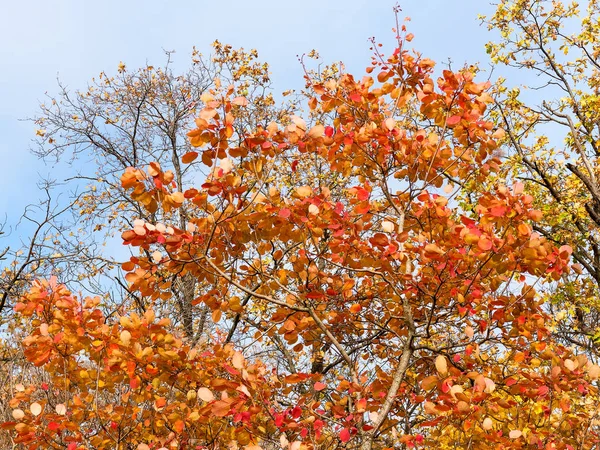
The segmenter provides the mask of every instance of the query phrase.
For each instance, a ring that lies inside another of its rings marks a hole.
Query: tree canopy
[[[305,89],[279,107],[269,89],[268,69],[255,54],[217,43],[211,60],[194,53],[192,71],[180,76],[150,66],[131,72],[123,65],[114,79],[106,75],[75,96],[65,91],[42,110],[39,154],[58,158],[92,156],[97,163],[89,174],[76,174],[91,182],[70,207],[94,230],[118,230],[131,258],[96,268],[119,286],[110,297],[101,290],[115,288],[99,282],[96,292],[79,295],[60,271],[44,270],[44,257],[22,278],[18,261],[7,270],[13,334],[24,338],[2,369],[7,379],[4,429],[6,448],[162,450],[167,449],[475,449],[594,449],[600,445],[597,334],[594,319],[597,313],[596,178],[593,96],[597,86],[595,1],[589,2],[587,17],[573,5],[537,0],[503,1],[487,22],[503,39],[487,46],[493,62],[539,72],[549,93],[538,107],[505,80],[487,82],[475,65],[452,71],[409,48],[413,35],[398,20],[392,50],[373,42],[373,58],[363,75],[355,76],[338,64],[311,71],[304,62]],[[581,17],[581,31],[567,35],[560,27]],[[570,62],[554,55],[555,43],[564,53],[581,52]],[[89,268],[74,258],[71,267]]]

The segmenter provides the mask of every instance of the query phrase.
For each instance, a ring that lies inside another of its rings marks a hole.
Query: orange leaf
[[[445,252],[439,247],[435,244],[427,244],[424,249],[426,253],[443,255]]]
[[[453,126],[457,124],[461,121],[461,116],[455,115],[450,117],[449,117],[446,122],[448,126]]]
[[[181,160],[184,164],[188,164],[194,161],[199,155],[198,153],[194,151],[190,151],[182,156]]]
[[[297,188],[296,188],[295,192],[297,196],[302,198],[309,197],[312,193],[312,189],[308,186],[302,186]]]
[[[478,241],[477,244],[479,248],[483,251],[487,251],[491,250],[493,245],[491,240],[485,237],[481,237]]]
[[[360,304],[354,304],[350,306],[349,310],[353,313],[357,313],[361,311],[362,307]]]
[[[148,173],[153,177],[155,177],[159,175],[161,171],[161,169],[160,165],[156,162],[151,162],[149,165],[148,169]]]
[[[441,375],[445,375],[448,372],[447,361],[445,357],[441,355],[438,355],[435,360],[435,365],[436,369]]]
[[[232,364],[234,368],[238,369],[242,369],[244,366],[244,358],[241,352],[237,351],[233,354],[232,360]]]
[[[209,402],[214,400],[214,395],[209,389],[205,387],[201,387],[200,389],[199,387],[197,394],[198,396],[202,401]]]
[[[425,378],[421,381],[421,386],[423,389],[427,391],[432,389],[437,385],[438,381],[439,380],[437,376],[433,375],[434,376],[429,376]]]
[[[241,96],[233,99],[231,103],[237,106],[247,106],[249,103],[247,99],[247,98]]]
[[[218,417],[222,417],[226,416],[229,412],[230,408],[230,404],[229,403],[222,400],[220,400],[212,404],[211,409],[212,414]]]
[[[323,136],[325,129],[323,125],[317,125],[313,127],[312,127],[308,133],[308,136],[313,139],[318,138]]]
[[[185,424],[183,420],[179,419],[173,425],[173,429],[178,433],[182,433],[185,427]]]
[[[122,269],[122,270],[127,272],[132,271],[135,267],[135,263],[131,262],[132,261],[127,261],[121,265]]]

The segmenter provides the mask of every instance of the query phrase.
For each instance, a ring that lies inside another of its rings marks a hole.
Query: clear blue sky
[[[0,179],[0,216],[8,215],[10,223],[14,223],[26,204],[35,202],[40,196],[35,184],[41,176],[53,175],[53,168],[37,160],[29,151],[34,132],[33,124],[20,120],[36,115],[38,104],[45,92],[56,94],[58,77],[72,89],[84,88],[89,80],[101,71],[113,72],[121,60],[130,68],[163,62],[163,49],[176,51],[175,62],[182,65],[188,64],[191,47],[195,45],[208,54],[210,43],[216,39],[236,47],[257,48],[262,59],[270,63],[275,90],[282,90],[300,85],[303,74],[295,55],[317,49],[325,62],[344,60],[349,71],[361,74],[370,61],[368,38],[372,36],[385,43],[392,44],[393,8],[395,1],[381,0],[306,0],[299,2],[275,0],[223,0],[219,1],[187,0],[107,0],[100,2],[76,0],[24,0],[3,2],[0,28],[0,157],[4,164]],[[465,62],[487,62],[483,46],[490,36],[477,20],[477,14],[492,11],[486,0],[405,0],[400,3],[403,9],[402,16],[412,17],[409,28],[416,36],[412,43],[414,48],[440,63],[452,59],[458,68]],[[56,178],[64,177],[63,173],[56,173]]]

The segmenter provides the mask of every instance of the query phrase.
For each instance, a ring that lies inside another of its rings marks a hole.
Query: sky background
[[[57,77],[72,90],[83,89],[91,78],[103,71],[110,75],[115,72],[121,60],[131,69],[148,64],[161,65],[164,61],[163,50],[175,50],[175,67],[187,67],[193,45],[206,54],[210,54],[210,45],[216,38],[235,47],[257,48],[261,59],[270,64],[275,92],[302,86],[302,70],[296,55],[317,49],[324,62],[343,61],[349,71],[361,75],[370,62],[369,39],[372,35],[389,47],[393,44],[394,0],[305,0],[301,2],[248,0],[195,1],[109,0],[98,2],[75,0],[22,0],[3,3],[0,22],[0,158],[4,162],[0,180],[0,222],[5,215],[9,225],[15,225],[27,204],[35,203],[41,196],[36,183],[43,178],[65,179],[65,172],[39,160],[29,152],[36,127],[25,119],[35,116],[45,93],[57,94]],[[407,28],[416,35],[411,45],[425,56],[442,63],[452,60],[455,68],[474,62],[488,63],[483,45],[493,37],[477,20],[477,13],[492,13],[492,7],[484,0],[405,0],[400,3],[403,10],[401,17],[410,16],[412,20]],[[18,238],[18,228],[11,239]]]

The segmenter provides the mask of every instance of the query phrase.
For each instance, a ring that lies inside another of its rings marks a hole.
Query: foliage
[[[173,67],[172,52],[167,52],[167,60],[163,67],[146,66],[139,69],[128,69],[122,62],[113,76],[103,72],[84,90],[72,92],[59,83],[60,91],[57,97],[50,96],[42,105],[40,115],[34,119],[38,127],[36,154],[46,159],[54,158],[62,163],[69,162],[78,170],[67,181],[77,193],[71,212],[78,220],[77,235],[81,242],[94,243],[100,248],[115,241],[114,232],[132,224],[136,218],[157,221],[173,221],[181,228],[186,228],[188,212],[183,208],[149,211],[126,194],[119,183],[120,174],[128,168],[156,162],[172,170],[173,179],[181,189],[207,175],[201,164],[181,164],[192,147],[186,135],[199,112],[212,97],[233,82],[238,95],[243,94],[248,101],[247,108],[236,110],[236,128],[229,133],[230,144],[234,145],[245,130],[281,117],[292,106],[277,107],[269,87],[269,66],[259,61],[256,50],[246,51],[215,41],[213,56],[205,57],[194,49],[189,69],[179,72]],[[148,306],[139,298],[134,298],[114,270],[114,255],[109,251],[102,251],[103,263],[83,267],[73,258],[69,259],[71,272],[79,270],[81,276],[88,278],[92,273],[100,278],[99,286],[85,286],[88,293],[101,296],[108,308],[118,307],[124,297],[135,301],[138,313],[143,313]],[[199,339],[206,336],[206,311],[191,306],[195,288],[194,279],[187,277],[172,284],[173,301],[164,305],[175,325],[182,328],[188,338]],[[60,280],[68,281],[62,273],[56,273]]]
[[[54,279],[35,283],[14,309],[31,328],[22,348],[29,363],[42,369],[48,381],[17,385],[11,402],[12,419],[3,424],[14,443],[29,448],[111,448],[140,450],[170,448],[320,449],[467,448],[595,449],[598,445],[597,401],[600,366],[557,340],[542,290],[571,275],[572,247],[556,244],[535,229],[544,227],[543,215],[521,181],[509,186],[497,180],[504,172],[498,151],[504,135],[486,118],[492,101],[489,82],[476,82],[472,69],[434,71],[434,62],[405,48],[412,38],[399,23],[397,47],[387,56],[377,45],[367,74],[359,80],[341,69],[306,73],[307,120],[293,114],[272,122],[238,126],[253,103],[234,86],[218,84],[204,93],[203,104],[188,135],[191,145],[169,169],[160,161],[142,161],[123,170],[119,189],[141,214],[122,233],[123,243],[136,251],[122,266],[130,294],[147,308],[143,314],[134,313],[135,305],[126,303],[111,315],[102,312],[97,298],[78,299]],[[203,340],[196,340],[163,316],[161,306],[174,300],[173,285],[183,279],[193,279],[192,309],[209,309],[215,330]],[[172,167],[204,164],[207,174],[202,182],[185,188]]]
[[[490,28],[500,32],[500,42],[488,44],[487,49],[494,63],[518,69],[522,84],[511,88],[506,81],[498,87],[497,114],[507,132],[507,148],[513,149],[505,170],[513,176],[524,179],[544,217],[543,221],[536,225],[536,231],[557,243],[570,245],[574,248],[573,256],[577,263],[576,270],[552,295],[553,309],[559,322],[557,332],[568,345],[576,344],[590,355],[599,356],[594,341],[598,335],[600,268],[598,236],[600,221],[598,210],[600,203],[598,176],[598,108],[600,33],[598,26],[599,3],[594,0],[583,3],[536,0],[503,1],[498,4],[496,13],[486,21]]]

